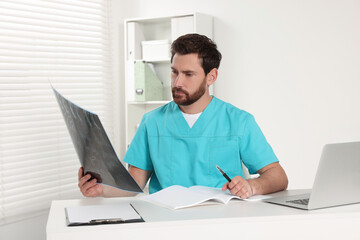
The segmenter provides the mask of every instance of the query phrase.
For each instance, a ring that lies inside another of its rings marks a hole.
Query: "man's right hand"
[[[83,167],[80,167],[78,174],[78,185],[82,194],[86,197],[95,197],[103,195],[103,187],[101,184],[97,184],[97,179],[95,178],[89,181],[89,180],[91,177],[90,173],[84,176],[83,173]]]

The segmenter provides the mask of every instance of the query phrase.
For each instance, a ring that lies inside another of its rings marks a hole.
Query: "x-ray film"
[[[62,96],[54,87],[52,87],[59,105],[69,132],[73,143],[81,164],[84,169],[84,174],[91,174],[92,178],[96,178],[98,183],[111,186],[123,190],[133,192],[143,192],[142,190],[123,165],[118,158],[110,141],[99,119],[98,115],[80,107]]]

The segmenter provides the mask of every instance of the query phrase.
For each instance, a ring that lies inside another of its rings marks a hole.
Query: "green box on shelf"
[[[163,85],[153,70],[149,65],[149,64],[144,61],[134,61],[134,71],[135,93],[135,101],[156,101],[163,100]]]

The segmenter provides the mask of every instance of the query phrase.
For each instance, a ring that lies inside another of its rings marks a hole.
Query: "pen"
[[[117,223],[121,223],[126,222],[121,218],[114,218],[112,219],[95,219],[90,221],[89,224],[95,225],[98,224],[104,224]]]
[[[228,182],[231,182],[231,180],[228,175],[224,172],[222,170],[217,164],[216,167],[222,175],[226,178]]]

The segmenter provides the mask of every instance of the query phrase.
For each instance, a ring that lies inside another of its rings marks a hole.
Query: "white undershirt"
[[[200,116],[202,112],[195,114],[189,114],[182,112],[182,113],[190,128],[192,128],[195,123]]]

